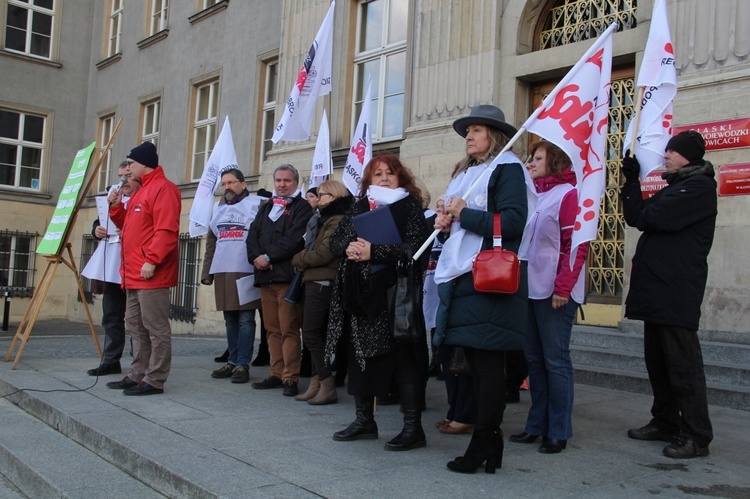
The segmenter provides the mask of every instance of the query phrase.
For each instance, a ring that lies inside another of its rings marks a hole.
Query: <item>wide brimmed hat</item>
[[[470,125],[484,125],[498,129],[510,139],[517,133],[517,129],[505,121],[505,117],[502,110],[492,105],[479,105],[471,109],[470,115],[456,119],[453,124],[454,130],[460,135],[465,138],[467,134],[466,128]]]

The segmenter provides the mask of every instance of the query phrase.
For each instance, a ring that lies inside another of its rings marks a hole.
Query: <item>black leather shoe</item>
[[[709,456],[709,450],[708,446],[699,446],[691,436],[683,434],[677,437],[674,442],[667,446],[663,450],[663,454],[668,457],[680,459],[684,459],[705,456]]]
[[[162,394],[165,390],[156,388],[146,382],[142,382],[136,386],[123,390],[123,395],[134,396],[142,396],[156,394]]]
[[[214,362],[219,363],[224,363],[228,362],[229,354],[228,350],[224,350],[226,351],[220,356],[214,358]]]
[[[543,438],[543,442],[539,448],[540,453],[550,454],[559,453],[566,448],[567,440],[562,440],[547,438]]]
[[[378,439],[378,429],[375,421],[362,421],[357,419],[347,428],[341,431],[334,433],[333,440],[338,441],[350,441],[364,439]]]
[[[517,443],[529,444],[533,443],[537,440],[539,436],[530,434],[526,432],[522,432],[524,433],[509,436],[509,440],[512,442]]]
[[[96,368],[88,370],[87,374],[91,376],[103,376],[111,374],[119,374],[122,372],[120,363],[121,362],[117,361],[112,363],[105,363],[101,364]]]
[[[640,428],[628,429],[628,438],[640,440],[673,442],[679,436],[675,433],[671,433],[663,430],[652,423],[650,423]]]
[[[115,382],[111,382],[107,383],[106,387],[113,389],[126,389],[139,385],[127,376],[125,376],[122,380]]]
[[[281,379],[272,375],[265,379],[261,381],[252,383],[252,387],[256,389],[270,389],[283,388],[284,384]]]

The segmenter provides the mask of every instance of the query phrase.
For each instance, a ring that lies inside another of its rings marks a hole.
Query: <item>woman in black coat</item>
[[[390,383],[394,376],[398,384],[404,418],[404,427],[400,434],[385,444],[385,450],[407,450],[427,445],[421,423],[421,413],[428,363],[426,336],[424,331],[418,331],[420,341],[415,344],[402,344],[395,341],[389,318],[387,292],[396,282],[396,264],[406,258],[402,244],[375,244],[358,237],[352,218],[383,206],[390,211],[402,242],[415,253],[429,235],[420,200],[421,194],[410,171],[394,155],[385,155],[372,159],[364,169],[359,197],[342,221],[330,241],[331,252],[342,257],[335,283],[331,306],[326,349],[327,359],[331,358],[342,335],[348,336],[348,392],[355,397],[356,419],[346,429],[333,435],[334,440],[343,441],[378,437],[378,432],[373,413],[375,397],[388,397]],[[429,254],[425,253],[415,265],[412,284],[420,291]],[[385,268],[374,271],[372,265],[379,267],[385,263]],[[416,309],[421,311],[421,302]]]

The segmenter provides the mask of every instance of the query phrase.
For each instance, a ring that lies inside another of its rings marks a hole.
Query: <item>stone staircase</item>
[[[576,383],[646,394],[650,394],[651,390],[643,356],[643,336],[639,332],[588,326],[574,326],[571,342],[571,354],[573,359]],[[709,404],[750,411],[750,345],[701,339],[701,344],[705,368]]]

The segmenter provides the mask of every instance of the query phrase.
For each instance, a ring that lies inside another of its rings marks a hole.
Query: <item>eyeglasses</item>
[[[329,196],[333,197],[333,194],[325,192],[319,192],[318,195],[319,198],[322,198],[324,196]]]
[[[239,180],[235,180],[231,181],[223,182],[219,185],[221,185],[221,187],[227,187],[240,182]]]

